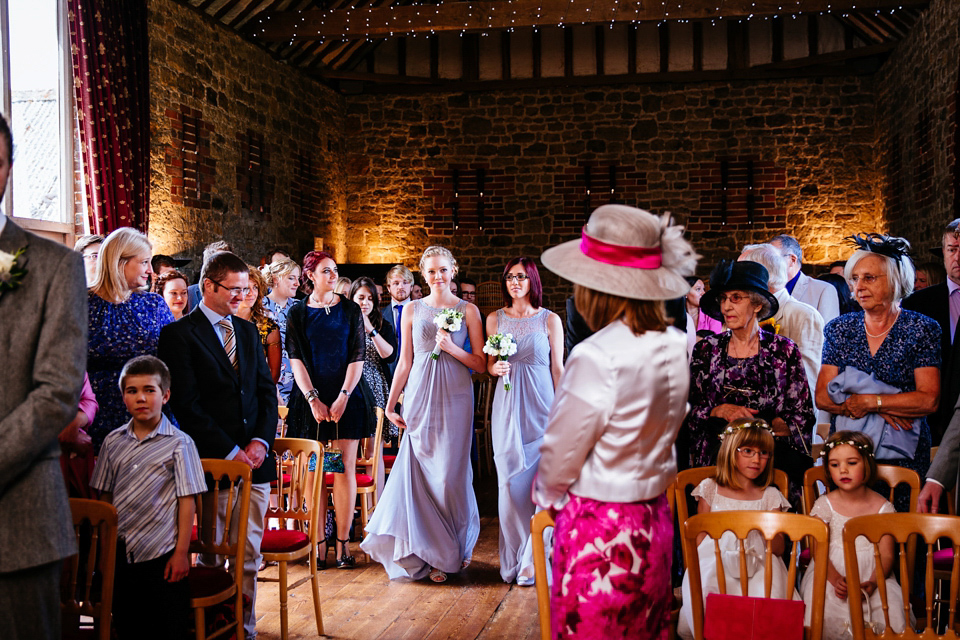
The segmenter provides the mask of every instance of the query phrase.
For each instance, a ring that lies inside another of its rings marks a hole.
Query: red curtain
[[[149,100],[147,18],[146,0],[69,0],[69,17],[75,93],[79,119],[81,154],[84,167],[84,178],[91,232],[104,235],[119,227],[130,226],[147,232],[149,196]]]

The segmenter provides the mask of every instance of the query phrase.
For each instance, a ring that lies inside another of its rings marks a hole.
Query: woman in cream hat
[[[547,250],[541,258],[546,268],[575,283],[575,305],[595,334],[579,344],[566,363],[546,429],[534,494],[538,505],[556,511],[551,602],[551,628],[556,638],[593,637],[603,628],[605,637],[667,637],[671,601],[672,520],[664,492],[674,479],[677,470],[673,444],[685,414],[689,383],[686,335],[667,324],[663,301],[684,296],[691,288],[685,278],[694,272],[697,256],[667,215],[659,218],[647,212],[622,205],[605,205],[594,211],[580,239]]]

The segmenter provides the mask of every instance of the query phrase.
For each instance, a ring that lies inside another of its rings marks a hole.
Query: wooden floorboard
[[[359,565],[353,570],[328,569],[320,573],[320,593],[326,637],[361,640],[413,640],[527,638],[534,640],[539,637],[535,588],[504,584],[499,574],[498,543],[499,534],[496,516],[496,488],[489,477],[476,484],[481,513],[481,529],[472,564],[459,574],[451,575],[445,584],[434,584],[428,581],[389,581],[381,565],[369,562],[354,543],[352,547]],[[317,637],[310,583],[306,582],[288,594],[288,625],[290,639]],[[258,638],[268,640],[280,638],[279,593],[277,583],[260,583],[257,600]],[[306,565],[292,565],[288,572],[291,584],[306,575]],[[277,577],[277,568],[265,569],[263,575]]]

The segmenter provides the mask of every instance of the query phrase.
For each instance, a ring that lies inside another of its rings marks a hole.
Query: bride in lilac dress
[[[483,345],[483,330],[478,308],[457,298],[448,287],[457,270],[456,261],[445,247],[428,246],[420,262],[420,270],[430,287],[430,295],[411,303],[412,313],[404,313],[401,320],[401,352],[387,404],[392,409],[404,391],[402,415],[391,410],[385,415],[392,423],[406,430],[389,480],[367,527],[361,549],[384,566],[389,577],[418,579],[428,577],[435,582],[445,582],[448,573],[458,572],[470,562],[480,529],[478,507],[473,489],[470,455],[473,432],[473,388],[469,369],[482,370],[487,363],[482,353],[471,354],[462,348],[469,334],[471,344]],[[452,334],[438,329],[433,321],[437,313],[445,308],[464,313],[461,328]],[[435,347],[439,349],[439,359],[430,358]]]
[[[499,489],[499,541],[500,573],[504,582],[527,586],[534,584],[532,544],[530,522],[537,509],[531,498],[531,488],[539,465],[541,444],[556,386],[563,372],[563,326],[558,315],[541,307],[542,288],[537,267],[529,257],[516,257],[504,269],[501,288],[505,306],[487,317],[487,334],[511,334],[517,344],[517,352],[506,361],[488,355],[488,371],[499,378],[509,373],[511,388],[508,392],[501,382],[497,381],[492,410],[491,429]]]

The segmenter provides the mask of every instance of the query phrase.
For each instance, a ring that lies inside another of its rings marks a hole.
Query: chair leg
[[[324,632],[321,609],[319,586],[319,575],[316,569],[316,562],[312,561],[311,566],[313,567],[311,581],[316,623],[318,635],[323,636]]]
[[[279,563],[279,586],[280,608],[281,640],[287,640],[288,636],[288,611],[287,574],[287,562],[281,560]]]
[[[206,631],[205,628],[205,613],[203,607],[198,607],[194,609],[195,619],[195,636],[196,640],[205,640]]]

